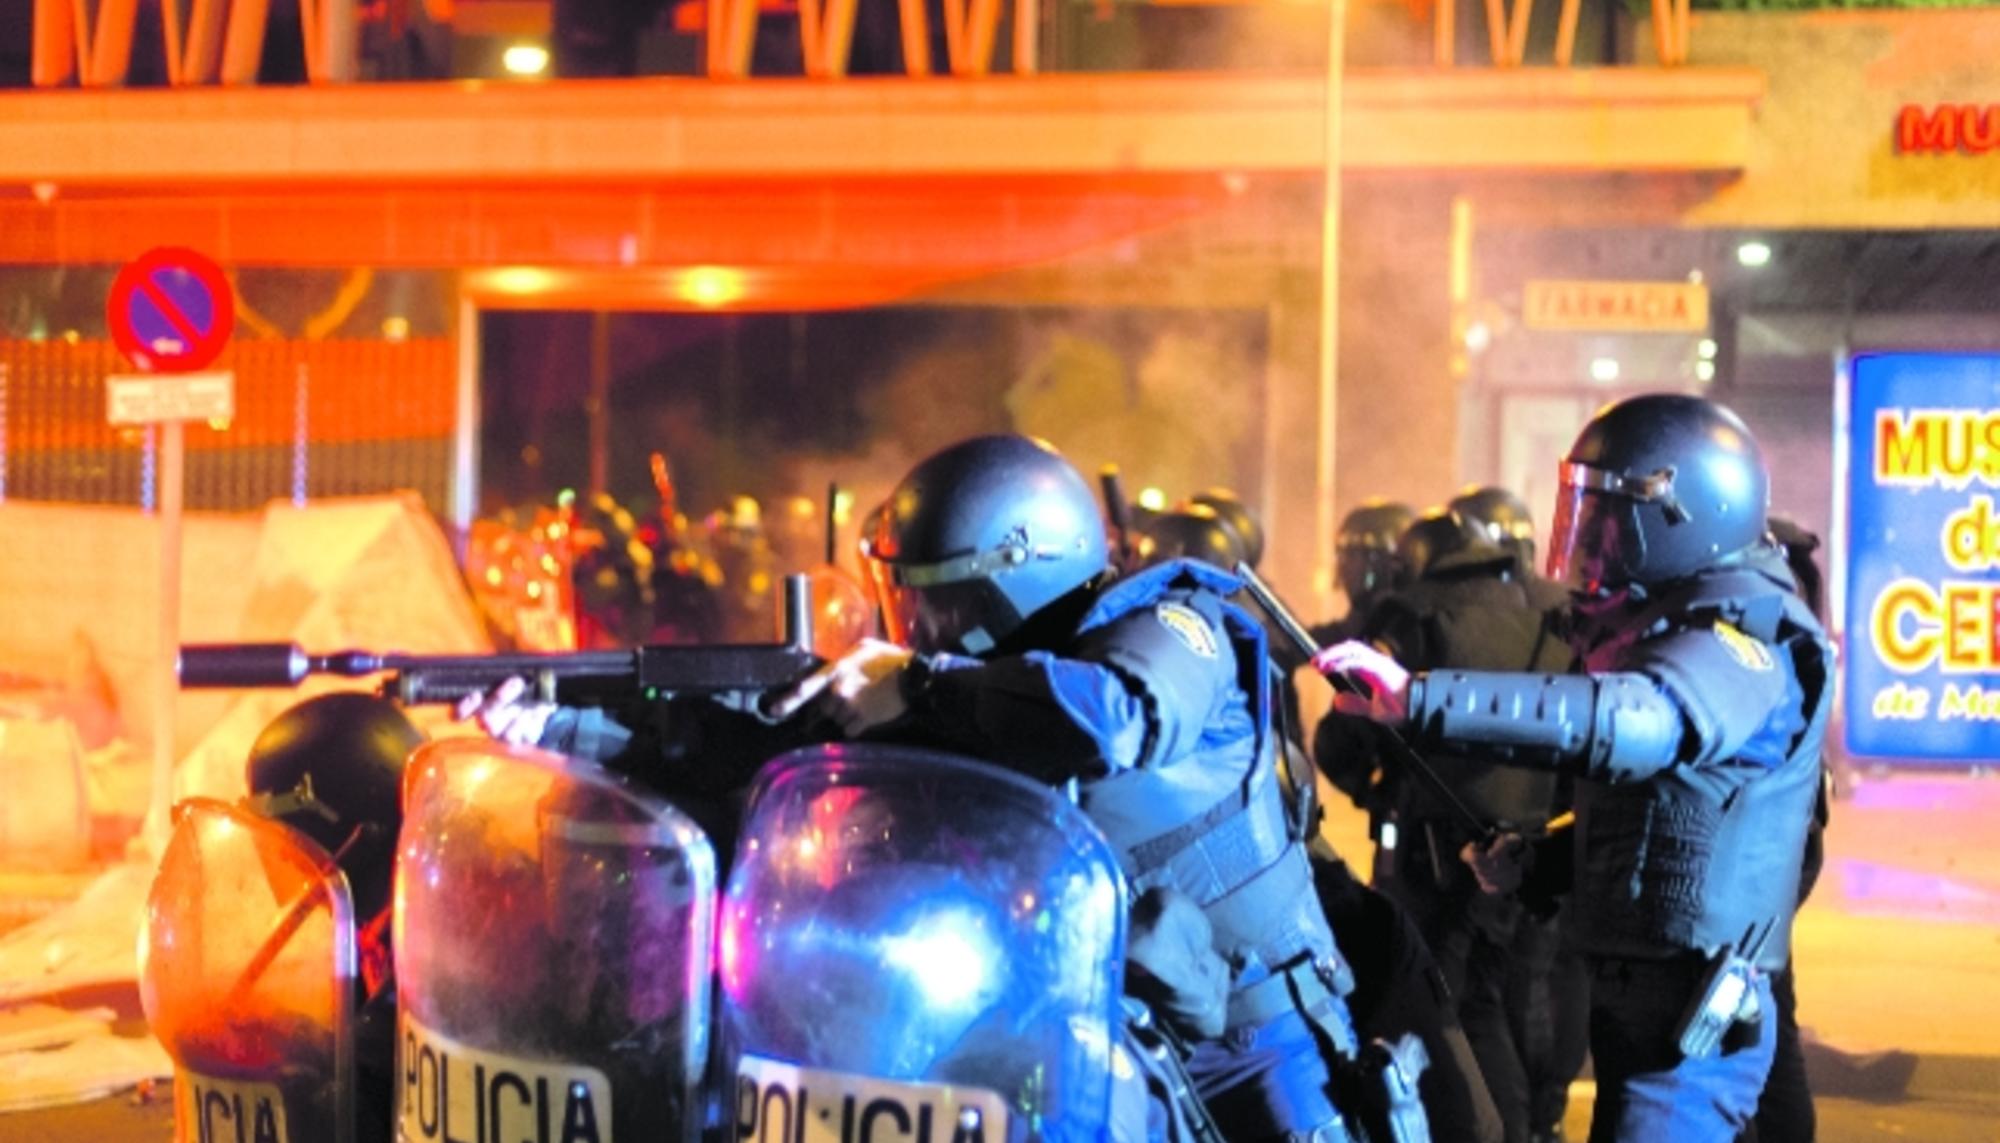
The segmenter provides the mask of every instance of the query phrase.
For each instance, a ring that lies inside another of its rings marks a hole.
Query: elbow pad
[[[1683,741],[1681,712],[1647,676],[1628,673],[1589,675],[1538,675],[1515,672],[1437,671],[1413,679],[1409,695],[1410,721],[1423,741],[1501,763],[1564,771],[1608,782],[1641,780],[1676,761]]]

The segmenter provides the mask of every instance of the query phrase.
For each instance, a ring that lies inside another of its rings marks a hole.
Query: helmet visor
[[[1336,553],[1336,574],[1344,592],[1351,602],[1365,601],[1393,586],[1393,552],[1377,547],[1355,544],[1339,546]]]
[[[1586,466],[1565,463],[1552,530],[1548,575],[1575,592],[1595,594],[1616,589],[1630,582],[1643,561],[1644,541],[1637,516],[1638,500],[1600,488],[1601,481],[1574,479]]]
[[[905,566],[872,557],[864,558],[870,587],[881,610],[885,634],[892,640],[920,653],[952,652],[979,655],[991,650],[998,640],[1018,625],[1019,617],[1009,599],[989,579],[939,579],[932,573],[937,565]]]

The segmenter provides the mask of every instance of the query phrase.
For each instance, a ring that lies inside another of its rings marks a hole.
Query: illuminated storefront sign
[[[1706,286],[1692,282],[1530,280],[1524,284],[1523,323],[1530,329],[1594,331],[1705,332],[1709,322],[1709,298]]]
[[[1904,154],[1942,154],[1958,152],[1977,154],[2000,149],[2000,105],[1942,104],[1933,106],[1905,105],[1899,111],[1896,130],[1897,152]]]
[[[2000,355],[1890,354],[1858,357],[1853,363],[1851,389],[1846,676],[1845,699],[1849,750],[1858,755],[1942,762],[1986,762],[2000,756],[2000,503]]]

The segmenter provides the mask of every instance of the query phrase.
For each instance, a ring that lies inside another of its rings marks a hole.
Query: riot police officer
[[[290,706],[262,730],[252,745],[246,765],[250,809],[296,828],[334,856],[352,891],[359,947],[356,951],[362,985],[355,1038],[360,1113],[355,1122],[363,1143],[388,1140],[392,1136],[396,997],[390,943],[394,858],[402,819],[400,795],[404,762],[425,737],[393,702],[368,694],[333,692]]]
[[[1528,1079],[1530,1136],[1534,1143],[1552,1143],[1562,1138],[1570,1085],[1580,1071],[1587,1055],[1588,981],[1580,957],[1561,940],[1567,914],[1553,897],[1520,915],[1513,948],[1507,1000],[1509,1019]],[[1446,507],[1483,529],[1487,539],[1516,556],[1516,576],[1530,599],[1553,616],[1568,606],[1568,590],[1540,574],[1532,515],[1522,498],[1498,485],[1471,485],[1450,500]],[[1555,810],[1567,810],[1573,801],[1568,777],[1558,778]]]
[[[1534,525],[1531,510],[1518,495],[1500,485],[1467,485],[1443,506],[1455,513],[1481,531],[1485,540],[1515,557],[1517,573],[1524,580],[1539,579]],[[1557,597],[1554,602],[1567,602],[1565,597]]]
[[[1393,766],[1381,768],[1390,808],[1381,830],[1377,883],[1411,913],[1439,964],[1509,1143],[1526,1143],[1532,1130],[1525,1030],[1508,1005],[1515,942],[1526,919],[1518,901],[1484,894],[1457,854],[1482,828],[1460,817],[1461,805],[1483,823],[1539,835],[1552,815],[1555,775],[1497,766],[1478,749],[1426,750],[1426,762],[1449,786],[1457,805],[1447,802]],[[1435,509],[1416,519],[1398,540],[1397,554],[1410,582],[1375,604],[1361,634],[1405,664],[1424,671],[1457,668],[1563,672],[1572,655],[1518,573],[1518,556],[1495,543],[1488,532],[1452,509]]]
[[[1818,622],[1797,595],[1781,552],[1765,538],[1769,477],[1754,437],[1740,419],[1720,405],[1684,395],[1647,395],[1612,404],[1587,423],[1563,463],[1551,569],[1576,595],[1573,643],[1587,672],[1566,676],[1444,669],[1413,676],[1377,649],[1351,642],[1324,652],[1319,666],[1361,680],[1370,693],[1339,700],[1351,711],[1404,726],[1426,746],[1475,748],[1515,766],[1571,772],[1578,777],[1574,851],[1575,938],[1592,968],[1591,1046],[1598,1089],[1591,1140],[1730,1140],[1751,1119],[1771,1064],[1774,1038],[1769,974],[1785,964],[1830,697],[1831,650]],[[1483,882],[1498,890],[1520,884],[1529,851],[1515,834],[1465,853]]]
[[[1263,632],[1254,619],[1226,601],[1238,583],[1214,567],[1176,559],[1113,583],[1104,525],[1092,490],[1069,462],[1040,441],[1006,435],[974,438],[938,452],[913,468],[868,521],[863,560],[893,644],[869,640],[773,703],[770,713],[792,727],[817,710],[848,734],[908,741],[988,760],[1051,782],[1078,781],[1082,806],[1119,852],[1135,894],[1134,917],[1155,923],[1134,935],[1128,981],[1191,1046],[1186,1066],[1204,1103],[1232,1140],[1348,1139],[1350,1124],[1333,1101],[1333,1088],[1361,1078],[1341,1065],[1359,1053],[1343,994],[1350,978],[1315,895],[1303,844],[1306,823],[1293,817],[1276,775]],[[461,705],[497,736],[602,758],[656,750],[699,724],[635,726],[625,712],[571,711],[523,701],[518,680]],[[674,768],[679,781],[708,766],[704,750],[676,751],[701,764]]]
[[[1323,644],[1357,637],[1372,607],[1399,584],[1404,576],[1396,557],[1397,541],[1417,515],[1408,505],[1376,498],[1368,500],[1343,517],[1335,538],[1336,576],[1349,605],[1346,616],[1314,629],[1315,637]]]
[[[1316,642],[1325,645],[1359,637],[1369,612],[1405,578],[1396,555],[1397,540],[1417,515],[1409,506],[1373,497],[1344,516],[1336,536],[1336,575],[1349,604],[1346,615],[1311,630]],[[1378,786],[1378,748],[1374,728],[1364,721],[1335,713],[1321,720],[1310,743],[1313,762],[1330,783],[1369,815],[1370,840],[1381,843],[1380,829],[1390,809],[1387,789]]]
[[[1241,547],[1243,560],[1253,567],[1259,566],[1265,547],[1264,529],[1258,517],[1235,491],[1226,487],[1215,486],[1194,494],[1188,498],[1184,508],[1206,508],[1213,512],[1237,538]]]
[[[1263,633],[1255,620],[1228,602],[1234,578],[1199,562],[1172,560],[1111,583],[1103,523],[1089,485],[1066,460],[1040,441],[1002,434],[951,445],[918,464],[891,493],[863,547],[887,629],[902,645],[870,643],[822,671],[779,704],[781,713],[816,699],[851,733],[886,733],[944,747],[1056,782],[1079,780],[1081,804],[1119,852],[1138,901],[1134,916],[1182,928],[1134,934],[1133,987],[1191,1044],[1186,1070],[1229,1139],[1346,1139],[1349,1128],[1330,1096],[1341,1058],[1357,1051],[1344,994],[1348,975],[1312,888],[1300,821],[1290,820],[1275,770]]]
[[[1430,1062],[1419,1080],[1419,1091],[1433,1138],[1442,1143],[1501,1143],[1501,1125],[1455,1011],[1440,968],[1415,924],[1400,905],[1355,877],[1341,856],[1317,835],[1307,843],[1317,892],[1339,945],[1353,969],[1354,989],[1347,998],[1359,1039],[1393,1041],[1412,1033],[1422,1041]],[[1244,557],[1233,531],[1208,507],[1191,505],[1154,517],[1138,547],[1143,567],[1174,558],[1196,558],[1228,570]],[[1289,759],[1281,778],[1310,781],[1309,762]]]
[[[1226,571],[1233,571],[1238,561],[1246,561],[1249,554],[1239,532],[1211,507],[1191,503],[1152,515],[1139,530],[1134,552],[1134,571],[1175,559],[1198,560]]]

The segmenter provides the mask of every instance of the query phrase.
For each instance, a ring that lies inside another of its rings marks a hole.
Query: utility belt
[[[1608,983],[1631,984],[1669,988],[1684,987],[1690,990],[1700,978],[1709,960],[1694,950],[1679,950],[1654,956],[1634,955],[1590,955],[1592,979]]]
[[[1601,956],[1593,957],[1593,977],[1599,983],[1635,986],[1660,995],[1685,998],[1683,1012],[1674,1029],[1676,1045],[1684,1058],[1698,1061],[1730,1052],[1755,1040],[1765,1014],[1757,984],[1764,973],[1755,967],[1755,959],[1780,919],[1773,918],[1760,925],[1753,923],[1743,936],[1709,956],[1688,949],[1657,958]]]
[[[1352,1056],[1357,1048],[1353,1030],[1344,1017],[1342,998],[1353,986],[1351,975],[1337,956],[1303,957],[1256,982],[1235,989],[1228,998],[1226,1027],[1230,1031],[1263,1025],[1285,1014],[1296,1011],[1321,1030],[1343,1055]]]

